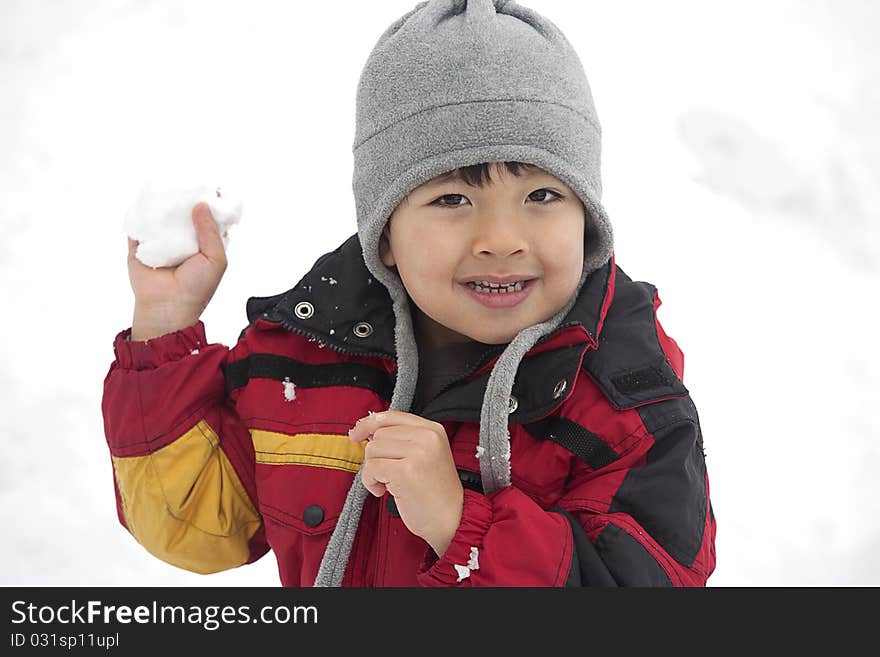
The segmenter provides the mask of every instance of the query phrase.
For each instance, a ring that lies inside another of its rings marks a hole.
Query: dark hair
[[[457,168],[434,177],[429,181],[444,181],[452,179],[459,179],[471,186],[482,188],[491,180],[490,168],[492,163],[488,162]],[[520,176],[523,170],[538,169],[537,165],[515,161],[505,161],[498,163],[504,165],[506,170],[516,176]],[[407,194],[401,202],[408,203],[409,195]]]
[[[453,178],[459,178],[469,185],[477,187],[482,187],[491,180],[490,169],[491,163],[486,162],[469,166],[461,167],[436,177],[435,179],[443,180]],[[534,165],[516,161],[507,161],[500,163],[505,166],[506,170],[516,176],[520,175],[521,169],[530,169],[539,168]]]

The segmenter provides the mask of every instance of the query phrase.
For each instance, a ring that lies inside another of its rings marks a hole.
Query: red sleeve
[[[129,341],[130,328],[117,334],[113,346],[116,357],[104,381],[102,408],[106,438],[113,466],[118,520],[154,555],[189,570],[220,569],[254,561],[268,551],[256,505],[253,447],[248,429],[239,418],[234,403],[226,393],[224,367],[247,355],[246,332],[232,351],[221,344],[208,344],[203,322],[147,341]],[[195,556],[196,548],[217,550],[218,559],[200,564]],[[211,534],[227,537],[221,549],[207,542]],[[188,498],[190,488],[205,499],[202,505]],[[139,518],[136,529],[131,526],[132,518]],[[173,499],[176,490],[182,491],[178,499]]]
[[[421,586],[513,586],[536,587],[561,586],[565,584],[572,559],[572,532],[566,519],[559,514],[545,511],[531,498],[519,489],[510,486],[488,495],[481,494],[469,489],[464,489],[464,503],[461,523],[445,553],[438,559],[431,551],[420,569],[418,580]]]

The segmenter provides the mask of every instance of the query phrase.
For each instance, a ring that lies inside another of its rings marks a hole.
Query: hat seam
[[[533,98],[526,98],[512,97],[510,98],[495,98],[489,99],[471,100],[433,105],[404,116],[364,138],[353,146],[353,151],[357,150],[372,139],[395,126],[416,116],[423,113],[446,107],[452,107],[462,105],[482,103],[504,102],[540,103],[558,106],[568,110],[572,112],[581,118],[592,127],[601,137],[601,128],[598,123],[594,121],[577,109],[568,105],[554,101],[550,101]]]

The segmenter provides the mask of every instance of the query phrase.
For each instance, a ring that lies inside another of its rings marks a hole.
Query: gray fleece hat
[[[600,129],[591,93],[580,59],[564,35],[552,22],[528,8],[509,0],[431,0],[420,3],[389,26],[376,43],[363,69],[357,90],[353,181],[359,236],[367,269],[388,289],[394,307],[397,372],[390,408],[409,412],[418,379],[418,356],[408,295],[397,273],[380,262],[379,238],[395,207],[410,191],[437,175],[465,166],[489,162],[517,161],[536,165],[566,183],[585,205],[584,267],[578,286],[568,303],[555,316],[520,331],[501,353],[489,377],[480,417],[481,475],[485,494],[510,485],[508,402],[521,358],[540,338],[552,332],[571,309],[587,276],[609,260],[613,246],[612,226],[601,204]],[[357,473],[317,574],[315,586],[340,586],[367,493]]]

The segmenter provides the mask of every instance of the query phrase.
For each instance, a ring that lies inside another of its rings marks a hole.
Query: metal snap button
[[[313,528],[322,522],[324,516],[324,512],[321,506],[317,505],[311,505],[305,509],[303,513],[303,521],[308,527]]]
[[[563,379],[557,383],[554,389],[553,394],[553,398],[556,399],[560,397],[565,391],[567,387],[567,380]]]
[[[511,395],[509,398],[508,409],[509,414],[515,412],[518,406],[518,401],[515,396]]]
[[[299,303],[295,306],[294,311],[297,317],[301,319],[307,319],[313,316],[314,312],[314,308],[312,304],[308,302],[304,301]]]
[[[373,333],[373,327],[367,322],[360,322],[354,326],[353,330],[354,334],[358,337],[363,338],[367,337]]]

